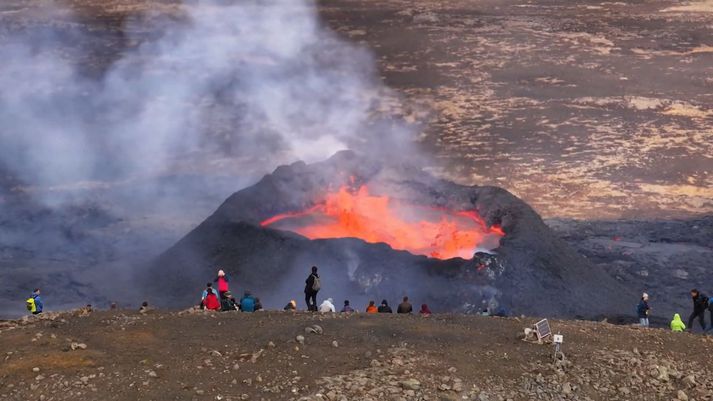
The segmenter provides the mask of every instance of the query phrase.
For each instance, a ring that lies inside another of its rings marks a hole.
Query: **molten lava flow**
[[[262,226],[271,226],[296,232],[311,239],[354,237],[359,238],[371,243],[383,242],[389,244],[392,248],[441,259],[459,257],[470,259],[478,248],[492,249],[498,247],[500,238],[505,235],[501,227],[496,225],[488,227],[476,211],[455,211],[406,205],[390,200],[388,196],[371,196],[366,186],[362,186],[356,193],[343,186],[338,192],[326,194],[324,202],[303,211],[277,215],[262,222]]]

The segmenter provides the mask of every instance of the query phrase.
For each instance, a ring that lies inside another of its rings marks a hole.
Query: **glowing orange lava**
[[[441,259],[447,259],[455,257],[470,259],[477,249],[495,249],[499,244],[500,238],[505,235],[501,227],[496,225],[488,227],[476,211],[454,211],[408,205],[391,200],[388,196],[371,196],[365,185],[354,192],[343,186],[338,192],[327,193],[324,202],[303,211],[277,215],[262,222],[261,225],[292,231],[311,239],[338,238],[359,238],[371,243],[383,242],[389,244],[392,248]]]

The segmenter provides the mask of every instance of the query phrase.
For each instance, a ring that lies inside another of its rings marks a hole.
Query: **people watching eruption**
[[[388,304],[387,300],[383,299],[381,304],[378,308],[378,313],[394,313]]]
[[[427,317],[431,315],[432,314],[431,311],[427,305],[428,304],[422,304],[419,313],[422,317]]]
[[[240,299],[239,307],[242,312],[255,312],[256,310],[257,301],[255,297],[253,297],[250,291],[246,290],[243,297]]]
[[[285,311],[296,311],[297,309],[297,305],[295,300],[290,300],[290,302],[282,309]]]
[[[319,312],[324,313],[335,312],[335,306],[333,305],[332,298],[325,299],[319,308]]]
[[[688,320],[688,329],[693,331],[693,322],[697,317],[700,324],[704,332],[706,330],[705,317],[705,311],[708,309],[709,305],[708,306],[709,301],[708,297],[701,293],[696,289],[692,289],[690,292],[693,304],[693,310]]]
[[[378,313],[378,309],[376,305],[375,306],[375,301],[371,300],[366,308],[366,313],[373,314]]]
[[[36,287],[30,297],[26,301],[26,305],[27,309],[31,314],[36,315],[43,313],[43,304],[42,300],[40,296],[40,289]]]
[[[686,330],[686,326],[681,319],[680,315],[677,313],[675,313],[673,319],[670,324],[671,330],[674,332],[682,332]]]
[[[412,306],[409,302],[409,298],[406,296],[404,296],[402,301],[403,302],[398,305],[397,309],[397,313],[400,314],[412,314],[413,310]]]
[[[230,291],[226,291],[224,295],[223,299],[219,300],[221,301],[221,311],[235,311],[239,310],[239,307],[237,302],[234,297]]]
[[[221,304],[219,300],[217,295],[213,292],[211,291],[212,292],[208,292],[202,302],[203,309],[217,311],[221,309]]]
[[[222,269],[218,270],[217,277],[214,281],[218,284],[218,293],[221,300],[225,297],[225,293],[229,291],[229,278]]]
[[[317,266],[312,266],[310,275],[308,277],[305,281],[306,285],[304,291],[305,295],[305,299],[307,306],[307,311],[317,311],[317,295],[321,287],[320,277],[317,272],[318,270]]]
[[[206,296],[210,293],[211,293],[217,296],[215,297],[220,297],[217,291],[212,287],[212,283],[206,283],[206,288],[203,292],[201,298],[201,302],[199,306],[200,306],[202,310],[204,307],[204,303]]]
[[[641,328],[642,327],[649,327],[649,319],[650,307],[648,303],[649,297],[648,293],[643,293],[640,301],[637,307],[637,312]]]
[[[343,313],[352,313],[356,311],[350,306],[350,302],[349,300],[345,300],[344,303],[344,305],[340,312]]]

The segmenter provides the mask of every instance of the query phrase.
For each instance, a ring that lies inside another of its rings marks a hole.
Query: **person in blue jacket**
[[[239,307],[242,312],[255,312],[256,308],[257,301],[255,297],[253,297],[250,291],[245,291],[243,298],[240,301]]]
[[[37,288],[33,291],[32,297],[34,300],[35,306],[35,310],[31,312],[33,313],[31,314],[39,314],[43,312],[43,304],[42,300],[40,296],[40,290],[41,289]]]

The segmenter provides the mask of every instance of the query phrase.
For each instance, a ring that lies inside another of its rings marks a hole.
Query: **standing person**
[[[643,293],[640,301],[637,307],[637,312],[641,327],[649,327],[649,319],[648,319],[650,312],[650,307],[648,303],[649,297],[647,293]]]
[[[708,299],[705,295],[700,293],[697,289],[692,289],[690,292],[693,304],[693,311],[690,316],[688,322],[688,326],[689,330],[693,330],[693,323],[696,318],[698,318],[700,324],[705,332],[706,327],[705,320],[705,312],[708,307]]]
[[[387,300],[383,299],[381,304],[378,308],[378,313],[394,313],[388,304]]]
[[[344,305],[340,312],[341,313],[352,313],[356,311],[350,306],[350,302],[349,300],[345,300],[344,303]]]
[[[317,311],[317,295],[321,287],[321,283],[320,278],[317,272],[318,270],[317,266],[312,266],[311,273],[305,281],[305,300],[307,305],[308,311]]]
[[[375,301],[371,300],[370,299],[369,304],[366,309],[366,313],[373,314],[378,313],[378,309],[375,304]]]
[[[412,314],[413,310],[412,306],[409,302],[409,298],[406,296],[404,296],[402,301],[403,302],[398,305],[397,309],[397,313],[400,314]]]
[[[677,313],[675,313],[673,319],[670,324],[671,330],[674,332],[682,332],[686,330],[686,326],[681,319],[680,315]]]
[[[34,315],[41,314],[43,311],[43,304],[42,300],[40,296],[40,288],[35,288],[30,298],[26,300],[27,311]]]
[[[218,284],[218,293],[221,300],[225,298],[225,293],[229,291],[229,278],[222,269],[218,271],[217,278],[213,281]]]
[[[333,304],[332,298],[325,299],[319,308],[319,312],[324,313],[335,312],[335,307]]]

